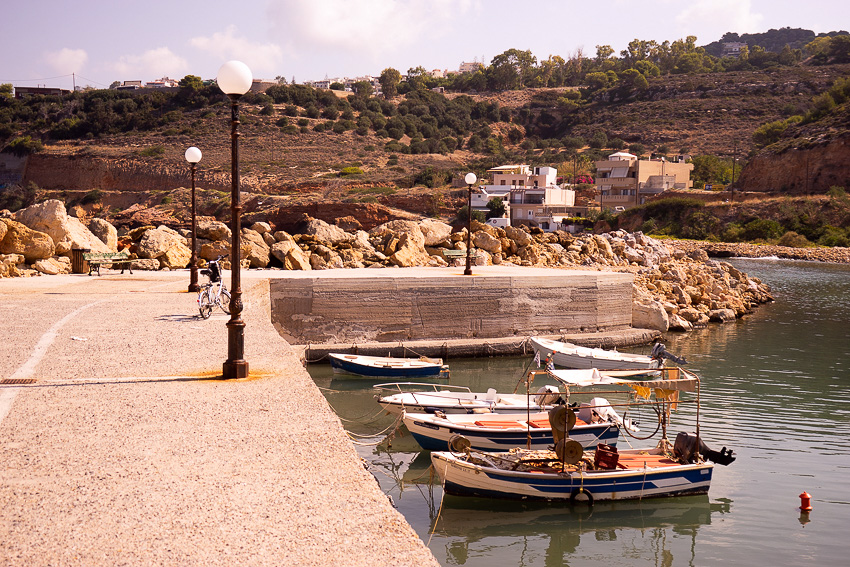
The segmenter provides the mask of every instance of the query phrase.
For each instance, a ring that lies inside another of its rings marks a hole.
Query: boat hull
[[[445,492],[452,495],[518,500],[557,501],[576,501],[590,498],[594,501],[639,499],[704,494],[709,491],[713,470],[713,463],[704,463],[680,465],[657,468],[640,468],[628,470],[596,471],[557,473],[537,473],[510,471],[481,466],[458,459],[450,453],[434,452],[431,456],[433,465],[443,484]]]
[[[439,363],[429,363],[414,359],[397,359],[348,355],[338,355],[330,354],[329,359],[333,372],[373,378],[420,378],[439,377],[444,367]]]
[[[596,368],[602,370],[631,370],[654,369],[659,367],[659,362],[647,356],[623,353],[596,348],[589,348],[562,342],[533,337],[530,340],[532,347],[542,360],[549,357],[557,367],[581,369]]]
[[[472,449],[484,451],[505,451],[515,447],[525,447],[538,450],[546,449],[555,444],[551,428],[529,428],[525,427],[505,428],[495,428],[453,423],[443,420],[426,417],[422,414],[405,414],[403,420],[410,433],[423,449],[433,451],[449,451],[449,440],[456,435],[462,435],[470,441]],[[610,423],[578,425],[570,431],[569,437],[587,447],[594,446],[600,443],[616,446],[619,434],[618,426]]]

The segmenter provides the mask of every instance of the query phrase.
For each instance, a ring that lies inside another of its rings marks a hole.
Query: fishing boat
[[[488,453],[475,449],[471,440],[456,438],[452,440],[451,451],[438,451],[431,454],[432,463],[447,494],[522,500],[563,501],[625,500],[708,493],[715,463],[727,465],[736,459],[730,450],[713,451],[701,440],[698,420],[695,433],[679,432],[672,447],[667,438],[667,419],[671,410],[680,402],[680,392],[696,392],[699,405],[699,377],[680,368],[666,379],[625,383],[647,401],[653,395],[661,405],[662,438],[656,446],[648,449],[629,449],[621,451],[609,444],[598,444],[594,450],[584,450],[587,446],[574,436],[577,427],[564,429],[566,437],[557,428],[554,449],[514,448],[506,452]]]
[[[410,433],[423,449],[434,451],[444,451],[452,448],[452,439],[461,438],[468,440],[470,448],[483,451],[502,451],[521,446],[541,450],[554,445],[554,434],[549,412],[537,412],[528,414],[447,414],[439,411],[432,414],[403,412],[402,420]],[[596,423],[589,423],[576,418],[569,437],[585,447],[602,443],[615,446],[619,435],[618,424],[613,421],[600,421]],[[599,405],[600,412],[605,405],[604,400]],[[558,406],[565,411],[567,406]]]
[[[581,369],[594,368],[611,370],[618,369],[656,369],[662,365],[662,358],[621,352],[596,348],[583,347],[571,343],[557,341],[540,337],[531,337],[530,342],[539,360],[550,360],[556,367]]]
[[[404,411],[411,413],[433,413],[438,410],[447,413],[522,413],[548,411],[553,405],[564,402],[565,398],[558,385],[546,384],[532,393],[528,387],[525,393],[500,393],[491,388],[484,392],[472,392],[468,387],[429,383],[403,382],[376,384],[374,388],[386,394],[376,396],[379,404],[386,409],[388,413],[399,415]],[[533,371],[530,375],[545,375],[561,385],[604,384],[604,377],[622,378],[632,376],[645,376],[645,370],[625,371],[601,371],[592,369],[561,369],[550,373]]]
[[[429,377],[448,378],[449,374],[448,366],[443,364],[443,360],[425,357],[412,358],[379,357],[351,354],[329,353],[328,356],[334,372],[373,378],[425,378]]]
[[[388,413],[398,415],[405,411],[412,413],[433,413],[437,411],[454,414],[506,413],[507,414],[546,411],[557,401],[560,395],[557,387],[549,385],[541,387],[536,394],[498,393],[493,387],[484,392],[472,392],[468,387],[406,382],[377,384],[375,388],[385,392],[396,392],[386,395],[376,396],[378,402]]]

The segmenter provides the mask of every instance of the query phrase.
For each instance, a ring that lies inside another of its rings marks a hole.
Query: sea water
[[[335,377],[327,365],[310,365],[309,370],[355,440],[358,450],[383,489],[443,565],[487,566],[627,565],[752,565],[847,564],[850,547],[850,296],[850,267],[778,260],[733,260],[734,266],[770,284],[775,301],[732,323],[716,324],[688,333],[667,333],[664,340],[669,351],[685,357],[702,379],[700,415],[701,437],[713,448],[729,447],[738,459],[728,467],[716,465],[709,495],[595,504],[592,508],[559,504],[536,504],[444,496],[431,468],[428,453],[420,450],[414,440],[400,431],[387,443],[373,444],[386,435],[394,422],[375,403],[374,381]],[[531,354],[521,357],[449,360],[452,384],[468,386],[474,391],[525,391],[521,381],[533,364]],[[695,428],[695,404],[681,404],[671,419],[670,436]],[[813,511],[800,513],[800,493],[810,493]],[[644,447],[647,443],[621,435],[620,446]],[[648,355],[649,346],[628,350]]]

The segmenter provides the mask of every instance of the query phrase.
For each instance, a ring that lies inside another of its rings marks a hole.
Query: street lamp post
[[[472,219],[471,198],[473,185],[477,180],[477,176],[471,172],[466,174],[465,181],[468,185],[468,219],[467,228],[466,251],[466,265],[464,275],[472,275],[471,264],[471,225]]]
[[[202,158],[202,153],[198,148],[193,146],[187,149],[185,153],[185,159],[191,164],[191,226],[192,238],[191,249],[190,272],[190,283],[188,289],[189,292],[196,292],[199,290],[198,279],[196,233],[196,210],[195,179],[196,165]]]
[[[231,99],[231,175],[232,179],[231,196],[231,228],[232,232],[231,253],[231,286],[230,319],[227,324],[228,332],[228,358],[223,364],[223,375],[224,379],[248,377],[249,364],[244,358],[244,332],[245,324],[241,317],[243,309],[241,283],[241,216],[238,135],[238,102],[240,97],[250,89],[253,79],[250,69],[241,61],[227,61],[218,71],[217,79],[218,87]]]

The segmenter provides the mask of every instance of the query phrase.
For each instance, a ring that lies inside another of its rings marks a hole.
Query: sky
[[[456,71],[462,61],[490,63],[493,57],[509,49],[530,50],[539,62],[557,54],[565,59],[581,50],[585,56],[594,56],[598,45],[611,45],[618,54],[632,39],[672,41],[694,34],[700,46],[718,40],[725,32],[756,33],[783,27],[811,29],[816,33],[850,29],[850,2],[843,0],[607,0],[603,2],[564,0],[244,0],[218,1],[150,0],[127,2],[119,0],[22,0],[7,2],[0,12],[0,82],[21,86],[45,86],[71,89],[74,85],[105,88],[115,81],[138,80],[145,82],[165,77],[179,79],[190,74],[213,80],[223,62],[234,59],[247,63],[255,79],[274,79],[279,76],[298,82],[379,74],[390,66],[403,74],[413,67]]]

